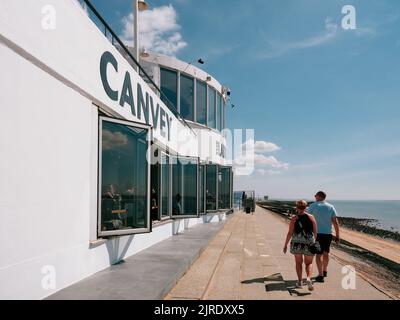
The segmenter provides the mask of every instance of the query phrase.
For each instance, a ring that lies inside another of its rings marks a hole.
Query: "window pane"
[[[159,196],[160,192],[159,179],[159,165],[157,164],[153,164],[155,165],[151,165],[151,202],[150,206],[151,218],[153,220],[159,220]]]
[[[220,167],[218,177],[218,208],[221,209],[229,209],[230,207],[231,201],[230,197],[231,191],[230,192],[231,186],[231,181],[230,183],[231,175],[231,168],[227,167]]]
[[[147,168],[147,130],[135,128],[124,125],[103,121],[102,124],[102,138],[101,153],[102,157],[101,174],[101,231],[122,230],[141,228],[147,228],[148,224],[147,217],[147,197],[148,193],[147,189],[148,183]]]
[[[161,188],[162,192],[161,197],[161,214],[162,218],[168,217],[170,215],[169,212],[170,199],[169,195],[170,183],[170,175],[169,156],[162,154],[161,157]]]
[[[194,79],[190,77],[183,75],[181,76],[180,87],[181,87],[180,94],[180,113],[183,118],[189,120],[194,121]]]
[[[224,101],[222,99],[222,124],[221,126],[223,131],[226,127],[226,105]]]
[[[187,158],[181,159],[183,166],[183,175],[184,179],[183,183],[184,197],[183,196],[184,214],[187,215],[197,215],[197,161],[191,160],[189,161]]]
[[[216,103],[215,98],[216,100],[216,94],[215,90],[210,87],[209,88],[208,92],[209,96],[208,113],[208,127],[216,129]]]
[[[166,69],[161,68],[160,70],[161,78],[161,84],[160,86],[161,90],[166,96],[176,109],[177,107],[177,72]],[[161,100],[170,108],[170,105],[163,96],[161,96]]]
[[[175,157],[173,162],[178,162],[173,164],[173,216],[186,215],[197,215],[197,160],[186,158],[178,158],[177,161]]]
[[[222,129],[222,98],[220,94],[218,94],[217,97],[217,128],[220,132]]]
[[[202,125],[206,125],[207,123],[207,93],[207,87],[205,83],[198,81],[196,83],[196,121]]]
[[[173,178],[172,185],[172,214],[175,215],[182,215],[183,213],[182,198],[182,166],[181,164],[176,157],[173,158],[172,173],[172,180]]]
[[[205,213],[204,203],[205,197],[205,167],[204,165],[200,165],[199,168],[199,213]]]
[[[206,209],[209,210],[216,210],[216,182],[217,184],[216,177],[217,169],[216,165],[207,165],[206,170]]]

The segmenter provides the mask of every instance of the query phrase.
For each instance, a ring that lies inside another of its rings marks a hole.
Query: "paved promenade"
[[[311,293],[306,288],[300,289],[293,288],[297,279],[294,264],[294,257],[289,253],[284,256],[282,249],[289,225],[280,217],[258,206],[254,215],[249,215],[239,212],[229,219],[222,230],[218,232],[197,260],[166,297],[166,299],[214,299],[231,300],[288,299],[302,300],[307,299],[318,299],[329,300],[338,299],[349,300],[358,299],[367,300],[390,299],[386,295],[359,276],[356,276],[356,290],[350,289],[346,290],[342,288],[342,280],[345,275],[342,272],[342,265],[332,257],[329,268],[329,276],[324,283],[314,283],[315,290]],[[314,276],[317,272],[314,265]]]
[[[197,225],[178,235],[173,236],[150,247],[126,259],[120,264],[112,266],[62,290],[48,297],[49,300],[100,300],[105,299],[110,300],[162,300],[166,295],[200,255],[210,241],[224,225],[225,221]]]

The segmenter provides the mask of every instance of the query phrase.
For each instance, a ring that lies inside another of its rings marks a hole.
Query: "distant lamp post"
[[[139,55],[139,40],[138,19],[138,15],[139,11],[143,11],[148,9],[149,7],[147,3],[143,0],[133,0],[133,5],[134,23],[133,27],[134,27],[133,33],[134,39],[134,57],[138,63]],[[135,66],[135,70],[138,71],[138,66]]]

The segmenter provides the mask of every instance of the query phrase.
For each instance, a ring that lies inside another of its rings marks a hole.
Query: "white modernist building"
[[[2,0],[0,14],[0,109],[3,122],[0,128],[0,217],[0,299],[41,299],[162,240],[188,229],[195,224],[223,220],[232,207],[232,168],[226,165],[227,142],[224,134],[226,91],[215,79],[197,67],[170,57],[154,54],[147,55],[140,62],[139,72],[135,71],[133,57],[93,7],[88,11],[83,10],[79,2],[74,0]]]

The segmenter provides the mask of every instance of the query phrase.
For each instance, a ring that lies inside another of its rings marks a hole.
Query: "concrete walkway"
[[[58,292],[47,298],[51,300],[70,300],[74,299],[81,300],[107,299],[118,300],[158,300],[163,299],[166,295],[200,255],[202,251],[206,248],[209,242],[218,232],[229,219],[221,222],[201,224],[197,225],[181,234],[173,236],[168,239],[163,241],[128,258],[124,262],[97,273],[77,283]]]
[[[314,283],[315,290],[311,293],[306,288],[300,289],[293,288],[297,279],[294,264],[294,257],[289,253],[284,255],[282,250],[288,227],[287,223],[280,217],[264,209],[257,207],[256,212],[252,215],[237,213],[228,221],[224,227],[214,238],[199,258],[166,297],[166,299],[214,299],[229,300],[290,299],[317,299],[328,300],[339,299],[346,300],[359,299],[363,300],[371,299],[375,300],[389,299],[387,295],[378,290],[362,278],[356,275],[356,289],[342,289],[342,282],[343,277],[341,264],[332,258],[329,267],[329,276],[324,283]],[[313,274],[316,275],[316,266]]]

